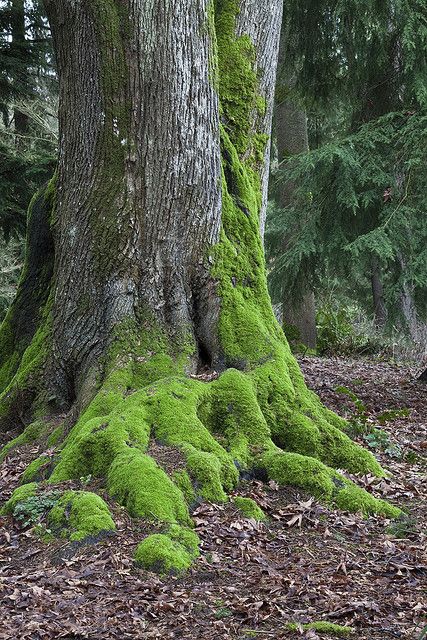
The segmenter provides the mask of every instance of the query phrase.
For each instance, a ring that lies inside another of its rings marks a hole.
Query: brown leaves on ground
[[[73,545],[60,540],[47,544],[40,541],[32,530],[21,530],[9,518],[0,521],[0,593],[2,598],[0,638],[40,639],[61,638],[135,638],[230,639],[333,638],[313,630],[287,631],[287,622],[303,623],[322,620],[356,628],[353,637],[359,640],[390,640],[398,638],[418,640],[426,620],[426,472],[427,410],[424,387],[413,381],[407,370],[380,363],[304,358],[301,364],[310,386],[316,390],[328,406],[344,414],[352,411],[352,402],[333,390],[339,385],[346,385],[362,399],[374,424],[377,415],[389,409],[411,408],[410,413],[381,427],[399,448],[399,456],[381,451],[375,452],[393,476],[380,480],[367,476],[357,479],[367,490],[398,503],[409,510],[411,518],[393,523],[380,517],[366,520],[357,515],[331,511],[306,495],[271,483],[267,486],[255,481],[241,486],[238,494],[254,498],[270,518],[266,524],[244,519],[232,505],[201,504],[193,514],[202,545],[202,556],[185,578],[162,578],[135,568],[131,558],[136,545],[148,531],[144,523],[132,520],[123,509],[111,504],[118,529],[117,534],[91,546]],[[0,495],[2,502],[10,495],[27,463],[38,454],[37,448],[29,445],[10,455],[0,469]]]

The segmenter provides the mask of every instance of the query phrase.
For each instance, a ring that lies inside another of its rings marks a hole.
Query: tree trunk
[[[24,64],[29,58],[28,46],[26,40],[25,15],[25,4],[24,0],[12,0],[11,11],[11,40],[10,53],[11,57],[22,62],[19,72],[14,79],[14,85],[17,95],[27,96],[30,90],[29,73],[29,68],[24,69]],[[14,117],[14,128],[16,135],[15,142],[17,147],[22,147],[25,143],[23,136],[28,136],[29,120],[28,115],[22,112],[19,108],[15,106],[13,111]]]
[[[30,393],[29,411],[47,415],[61,410],[69,413],[48,439],[60,445],[51,464],[42,455],[24,473],[24,484],[3,509],[12,513],[16,502],[42,489],[30,483],[47,477],[50,484],[90,476],[101,478],[107,492],[132,513],[169,527],[164,534],[145,539],[136,555],[143,566],[182,570],[197,552],[197,537],[181,527],[190,525],[189,506],[200,498],[223,502],[239,480],[239,470],[311,490],[325,500],[346,508],[395,514],[393,507],[373,498],[334,471],[331,466],[381,475],[382,469],[370,453],[356,446],[343,432],[344,422],[326,410],[306,387],[274,316],[267,290],[260,230],[271,106],[281,13],[281,0],[238,1],[106,0],[45,0],[53,33],[60,80],[60,154],[57,180],[52,182],[43,198],[54,250],[54,268],[48,301],[36,300],[38,327],[31,342],[22,345],[12,331],[18,312],[3,325],[1,338],[8,336],[7,383],[0,400],[0,415],[10,417],[25,389]],[[93,493],[66,491],[49,517],[54,526],[77,540],[115,527],[106,505]],[[30,425],[19,438],[44,437],[58,424],[58,418]],[[178,469],[170,469],[169,458],[178,460]]]
[[[374,322],[376,327],[380,329],[385,327],[387,319],[387,310],[385,304],[381,274],[381,268],[377,257],[372,256],[371,261],[371,282],[374,311]]]
[[[398,256],[398,262],[400,267],[401,273],[400,307],[404,323],[404,328],[408,333],[411,340],[418,346],[425,348],[427,341],[427,325],[419,317],[416,306],[414,296],[414,286],[407,274],[407,266],[405,257],[400,253]]]
[[[298,104],[296,97],[292,95],[292,90],[295,80],[286,69],[286,63],[283,52],[284,48],[283,38],[285,34],[282,34],[282,44],[280,48],[279,63],[282,67],[282,77],[279,76],[277,87],[277,96],[275,117],[278,158],[283,167],[287,159],[291,156],[309,151],[308,138],[307,119],[305,109]],[[317,340],[316,317],[315,297],[313,292],[303,276],[300,277],[300,290],[301,294],[298,300],[292,300],[285,291],[282,305],[284,326],[290,326],[296,328],[298,335],[298,341],[311,348],[315,349]],[[290,206],[295,198],[295,184],[289,180],[282,183],[279,198],[279,205],[283,208]],[[284,252],[289,238],[284,238]]]

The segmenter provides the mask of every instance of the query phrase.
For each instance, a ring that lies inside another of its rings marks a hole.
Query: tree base
[[[123,356],[117,357],[102,387],[68,434],[59,427],[54,428],[47,441],[55,451],[52,457],[42,456],[32,462],[23,475],[23,482],[3,508],[3,513],[14,513],[28,499],[50,493],[64,481],[91,477],[103,479],[107,493],[127,509],[132,517],[145,519],[164,527],[164,533],[150,535],[138,547],[135,560],[142,566],[163,572],[185,570],[197,555],[197,537],[192,531],[191,508],[202,500],[225,502],[242,477],[250,473],[307,491],[325,503],[348,511],[397,517],[401,510],[375,498],[334,469],[345,469],[352,473],[371,473],[381,477],[384,472],[372,454],[355,444],[345,433],[347,423],[322,406],[317,396],[307,389],[297,365],[284,343],[279,356],[246,372],[230,368],[220,375],[186,377],[178,373],[182,364],[161,352],[146,360],[135,354],[122,366]],[[66,491],[60,494],[48,517],[52,530],[73,541],[114,530],[114,523],[104,501],[94,493]],[[29,426],[20,437],[2,449],[3,458],[14,445],[40,437],[43,423],[37,422]],[[179,469],[170,470],[167,459],[172,450],[176,452]]]

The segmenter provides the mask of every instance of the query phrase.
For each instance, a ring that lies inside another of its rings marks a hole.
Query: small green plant
[[[398,519],[394,520],[387,528],[386,532],[393,537],[399,539],[405,539],[409,538],[417,533],[417,525],[416,520],[413,516],[404,515]]]
[[[384,431],[380,429],[373,429],[371,432],[364,436],[364,439],[369,447],[373,449],[382,451],[387,454],[393,457],[400,459],[402,458],[403,454],[402,450],[400,446],[396,444],[391,442],[388,434]]]
[[[405,462],[409,464],[415,464],[419,461],[419,457],[417,453],[413,450],[410,450],[405,453],[404,458]]]
[[[57,503],[60,497],[60,492],[52,491],[44,494],[31,496],[17,504],[13,512],[13,516],[25,527],[37,524],[45,513],[54,507]]]
[[[348,420],[350,426],[349,431],[351,435],[362,435],[370,432],[372,428],[369,421],[369,416],[366,405],[364,403],[358,396],[347,387],[343,386],[337,386],[335,389],[336,392],[346,395],[354,404],[355,409],[353,414]]]
[[[232,611],[226,607],[219,607],[215,612],[215,618],[219,620],[220,619],[222,619],[230,617],[234,614],[233,613]]]
[[[326,355],[340,355],[344,356],[356,353],[360,353],[372,350],[369,336],[359,333],[355,329],[355,314],[357,310],[351,306],[342,306],[338,307],[332,302],[328,300],[320,307],[317,313],[316,321],[317,327],[317,345],[319,354]]]
[[[392,409],[384,411],[376,417],[377,421],[382,425],[400,418],[408,417],[411,411],[407,408],[403,408],[401,409]]]

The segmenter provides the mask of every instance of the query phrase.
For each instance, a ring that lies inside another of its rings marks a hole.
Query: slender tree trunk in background
[[[279,76],[275,113],[276,135],[279,162],[283,164],[287,158],[300,153],[309,152],[308,139],[307,119],[305,110],[285,94],[291,93],[293,82],[292,77],[285,78]],[[316,312],[314,292],[301,276],[300,288],[301,294],[300,300],[291,300],[285,291],[282,305],[284,326],[290,325],[296,328],[299,334],[299,341],[311,348],[315,349],[317,340],[316,317]],[[279,197],[279,205],[284,208],[292,204],[295,192],[295,185],[290,181],[286,181],[281,186],[281,191]],[[283,33],[279,56],[279,65],[286,65],[283,56]],[[288,240],[284,238],[284,248]]]
[[[426,348],[427,340],[427,324],[421,320],[418,314],[415,302],[413,285],[407,276],[407,266],[405,257],[400,253],[398,260],[401,271],[401,279],[400,306],[402,315],[404,322],[404,330],[408,331],[410,339],[417,345]]]
[[[376,327],[380,329],[385,327],[387,319],[387,312],[384,299],[384,295],[381,274],[381,268],[378,260],[374,255],[371,259],[371,274],[370,272],[373,301],[374,313],[374,322]]]
[[[327,410],[307,388],[274,315],[268,294],[260,229],[273,89],[282,9],[281,0],[135,0],[45,0],[52,30],[60,81],[60,148],[58,174],[31,204],[30,219],[39,223],[29,230],[27,262],[16,300],[0,330],[0,419],[3,428],[16,425],[16,409],[24,426],[36,415],[46,418],[28,426],[22,437],[53,437],[58,447],[50,465],[43,456],[25,471],[26,483],[48,477],[50,485],[89,476],[100,478],[108,493],[133,515],[179,527],[143,542],[137,558],[145,567],[182,570],[197,551],[197,536],[180,528],[191,524],[188,507],[200,498],[223,502],[239,480],[239,470],[302,487],[346,509],[396,513],[330,468],[383,474],[378,462],[344,435],[345,422]],[[85,523],[75,540],[115,527],[106,505],[97,495],[67,492],[56,520]],[[178,473],[162,468],[171,451],[182,462]],[[30,309],[29,332],[15,331]],[[50,259],[40,268],[42,239]],[[26,496],[37,490],[27,483]],[[4,458],[13,442],[0,453]]]
[[[26,41],[25,10],[25,0],[12,0],[11,11],[11,43],[10,52],[12,57],[25,63],[28,58],[28,45]],[[14,106],[14,127],[16,135],[16,146],[22,146],[23,142],[22,136],[28,135],[29,117],[18,108]],[[19,74],[14,79],[14,85],[18,94],[27,95],[29,91],[29,83],[28,70],[25,70],[24,63],[20,68]]]

